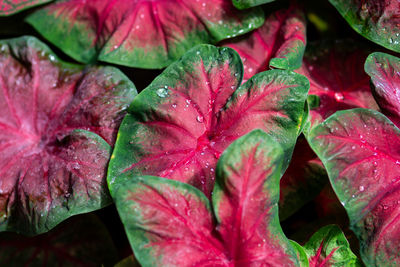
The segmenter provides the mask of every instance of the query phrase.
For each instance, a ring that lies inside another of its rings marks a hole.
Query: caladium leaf
[[[287,9],[278,11],[271,14],[260,28],[242,37],[238,37],[234,39],[225,41],[221,45],[233,48],[239,53],[244,65],[244,80],[247,80],[255,74],[269,69],[269,67],[293,70],[299,68],[301,64],[306,42],[306,24],[304,16],[301,10],[297,6],[293,5]]]
[[[134,86],[120,71],[110,67],[90,67],[86,69],[60,61],[46,46],[33,37],[23,37],[15,39],[0,41],[0,216],[0,231],[15,231],[30,234],[40,233],[50,229],[69,216],[98,209],[108,204],[110,200],[105,179],[106,169],[117,130],[127,107],[137,92]]]
[[[232,0],[233,3],[236,8],[241,9],[245,9],[256,6],[271,2],[276,1],[274,0]]]
[[[42,4],[53,1],[51,0],[11,0],[13,1],[7,0],[0,0],[0,16],[5,16],[12,15],[19,12],[34,6]]]
[[[384,0],[329,0],[330,2],[346,20],[354,30],[366,38],[391,50],[398,52],[400,52],[400,30],[399,26],[400,22],[400,7],[398,1]]]
[[[144,90],[133,101],[121,125],[112,158],[109,165],[108,178],[111,195],[114,186],[136,175],[154,175],[189,183],[200,189],[209,197],[214,184],[214,173],[219,156],[229,144],[239,137],[257,128],[262,129],[275,138],[285,148],[285,170],[289,162],[294,145],[304,120],[303,109],[308,90],[308,82],[305,77],[289,71],[273,70],[256,75],[240,87],[242,75],[242,64],[236,52],[229,48],[220,48],[210,45],[200,45],[187,52],[181,60],[171,65]]]
[[[324,163],[333,187],[339,199],[349,215],[351,227],[361,242],[361,254],[364,261],[368,266],[398,266],[400,262],[400,245],[398,241],[400,237],[399,224],[400,205],[399,188],[400,157],[399,153],[400,143],[400,131],[392,122],[377,111],[362,109],[356,109],[336,113],[310,132],[310,145]]]
[[[399,127],[400,125],[400,96],[399,92],[400,82],[400,59],[391,55],[383,53],[376,52],[369,55],[365,63],[365,70],[371,78],[373,85],[374,95],[383,113],[387,116]]]
[[[0,233],[0,261],[3,266],[15,267],[24,266],[88,266],[110,266],[117,261],[117,252],[109,235],[106,228],[95,215],[84,214],[79,216],[73,217],[59,225],[47,233],[33,237],[27,237],[13,233]]]
[[[136,1],[114,0],[66,0],[60,1],[36,12],[26,19],[32,25],[47,39],[73,58],[81,62],[88,63],[97,59],[106,62],[141,68],[164,68],[180,57],[187,50],[195,45],[203,43],[213,43],[248,32],[262,25],[264,18],[262,9],[254,9],[243,11],[239,11],[235,8],[230,0],[206,0],[198,1],[170,0]]]
[[[306,76],[310,82],[310,89],[309,94],[317,96],[316,106],[311,107],[309,119],[312,127],[321,122],[335,112],[339,110],[349,109],[358,107],[362,108],[379,109],[371,92],[368,75],[363,70],[363,65],[369,52],[359,44],[354,43],[354,41],[347,40],[345,41],[337,41],[334,43],[316,43],[309,45],[305,55],[302,67],[296,71]]]
[[[362,266],[358,259],[351,250],[348,242],[345,236],[339,227],[335,225],[329,225],[322,228],[312,236],[308,242],[303,246],[306,252],[308,257],[310,267],[326,267],[335,266],[339,267],[344,266]]]
[[[279,196],[279,181],[283,159],[282,147],[273,139],[261,130],[256,130],[239,139],[226,149],[218,163],[217,172],[217,181],[212,199],[213,210],[208,199],[201,191],[187,184],[154,176],[140,176],[126,181],[123,186],[117,188],[114,195],[115,202],[135,254],[139,262],[144,266],[248,266],[252,265],[285,266],[298,266],[296,252],[284,235],[279,223],[277,204]],[[212,210],[216,213],[216,224]]]
[[[281,179],[280,184],[279,216],[281,221],[285,220],[308,202],[316,197],[328,181],[327,175],[322,163],[308,145],[307,141],[302,135],[297,141],[290,164],[288,168]]]

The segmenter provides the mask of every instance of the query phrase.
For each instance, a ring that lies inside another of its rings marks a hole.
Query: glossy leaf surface
[[[383,113],[387,116],[399,127],[400,125],[400,59],[388,54],[376,52],[371,54],[367,59],[365,65],[365,70],[371,78],[374,88],[374,95]]]
[[[275,1],[276,0],[232,0],[233,3],[236,8],[241,9],[246,9],[252,7],[261,5],[267,3]]]
[[[128,105],[136,94],[134,86],[124,75],[114,68],[106,67],[92,67],[84,70],[82,67],[63,63],[43,44],[32,36],[0,41],[0,139],[0,231],[9,230],[31,234],[47,231],[69,216],[101,208],[110,202],[105,179],[106,169],[118,127]]]
[[[366,38],[391,50],[398,52],[400,52],[400,5],[398,1],[386,0],[329,0],[330,2],[346,20],[354,30]]]
[[[337,41],[334,43],[315,43],[308,46],[302,67],[297,72],[306,76],[310,82],[310,88],[309,95],[317,95],[315,106],[310,108],[310,116],[311,126],[318,124],[338,110],[357,108],[362,108],[379,109],[372,95],[369,83],[369,78],[363,69],[363,65],[368,54],[368,50],[350,40],[345,41]]]
[[[264,16],[261,9],[240,11],[233,6],[231,0],[207,0],[197,1],[175,0],[132,1],[118,0],[68,0],[66,1],[59,1],[31,15],[27,21],[46,38],[74,59],[86,63],[92,62],[97,59],[106,62],[141,68],[162,68],[168,66],[195,45],[203,43],[213,43],[248,32],[262,25],[264,21]]]
[[[298,265],[295,251],[283,233],[279,223],[277,206],[279,191],[279,180],[283,158],[281,146],[259,129],[237,140],[222,155],[217,168],[217,181],[212,200],[213,209],[211,209],[209,200],[201,191],[187,184],[154,176],[141,176],[126,181],[124,185],[117,188],[114,197],[118,211],[124,224],[135,255],[143,266],[253,266],[265,265],[272,266],[289,266]],[[216,213],[216,224],[212,211]]]
[[[50,267],[57,266],[85,267],[96,266],[112,266],[117,260],[117,252],[109,235],[104,225],[93,215],[81,215],[69,219],[47,233],[33,237],[27,237],[13,233],[0,233],[0,262],[2,266],[16,267],[25,266],[46,266]]]
[[[0,16],[5,16],[12,15],[21,11],[37,5],[43,4],[51,1],[53,0],[4,0],[0,0]]]
[[[345,236],[339,227],[335,225],[329,225],[322,228],[312,236],[308,242],[303,246],[306,252],[309,260],[309,267],[328,267],[335,266],[339,267],[344,266],[362,266],[358,259],[351,250],[348,242]]]
[[[399,229],[400,205],[399,183],[400,171],[400,130],[379,112],[365,109],[355,109],[347,111],[338,112],[329,118],[323,123],[311,131],[310,136],[311,146],[323,162],[326,168],[333,187],[339,199],[349,215],[351,227],[359,239],[363,261],[369,266],[396,266],[400,264],[399,243],[400,233]]]
[[[241,86],[242,68],[239,56],[230,48],[219,48],[209,45],[202,45],[191,50],[179,61],[171,65],[148,86],[133,102],[119,130],[119,134],[109,167],[108,180],[111,194],[114,186],[135,175],[155,175],[188,183],[200,189],[209,197],[214,184],[214,174],[218,157],[232,141],[256,128],[263,129],[285,148],[285,169],[288,163],[304,117],[303,110],[308,88],[308,82],[305,77],[289,71],[273,70],[258,74]]]
[[[233,48],[239,53],[244,65],[244,81],[249,79],[255,74],[267,70],[271,67],[273,68],[293,70],[299,68],[301,64],[306,42],[306,28],[304,16],[302,12],[297,6],[293,5],[286,10],[282,10],[275,12],[269,16],[261,27],[250,33],[234,39],[225,41],[221,45]]]

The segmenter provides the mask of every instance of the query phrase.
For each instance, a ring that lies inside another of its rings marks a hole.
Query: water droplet
[[[309,71],[312,71],[314,67],[311,65],[308,67]]]
[[[204,3],[203,1],[202,6],[205,7],[206,5],[205,1]]]
[[[355,198],[355,195],[354,194],[350,197]]]
[[[199,116],[196,117],[196,120],[200,123],[202,123],[204,121],[204,117],[199,115]]]
[[[178,106],[176,104],[172,104],[172,106],[174,109]]]
[[[338,101],[342,101],[344,98],[343,94],[338,92],[337,91],[334,95],[335,99]]]
[[[364,191],[364,186],[360,185],[359,187],[359,191],[362,192]]]
[[[210,171],[213,172],[214,172],[214,168],[211,168]]]
[[[373,163],[374,166],[377,166],[378,164],[375,160]]]
[[[196,54],[199,55],[200,55],[200,51],[197,51]]]
[[[113,46],[114,50],[118,48],[118,45],[115,45]]]
[[[389,43],[392,44],[393,42],[393,38],[391,36],[389,39]]]
[[[388,206],[387,205],[383,205],[383,209],[386,210],[388,209]]]
[[[50,61],[54,61],[55,60],[55,56],[51,55],[49,55],[49,57]]]
[[[350,148],[353,150],[357,149],[356,148],[356,146],[354,145]]]
[[[400,161],[398,160],[396,160],[396,164],[399,165],[400,165]]]
[[[158,88],[156,92],[159,97],[163,98],[167,96],[168,96],[168,89],[164,88]]]
[[[253,68],[250,67],[248,70],[248,72],[251,72],[249,73],[253,72]]]
[[[235,73],[234,76],[236,77],[240,74],[237,73]]]

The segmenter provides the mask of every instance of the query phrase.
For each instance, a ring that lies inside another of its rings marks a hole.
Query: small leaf
[[[198,1],[176,0],[131,1],[119,0],[70,0],[64,1],[60,0],[55,3],[30,15],[27,20],[38,32],[68,55],[80,62],[87,63],[92,62],[98,59],[104,62],[119,64],[131,67],[148,68],[164,68],[179,58],[189,49],[198,44],[205,43],[213,43],[248,32],[262,25],[264,21],[263,11],[259,9],[239,11],[233,6],[231,0],[206,0]]]
[[[344,266],[362,266],[358,259],[351,250],[348,242],[345,236],[339,227],[335,225],[329,225],[322,228],[312,236],[308,242],[303,246],[308,256],[309,262],[309,267],[330,266],[335,266],[339,267]]]
[[[315,95],[319,97],[319,107],[311,107],[310,114],[311,127],[321,122],[335,112],[341,110],[360,107],[361,108],[379,109],[372,95],[370,88],[368,75],[365,74],[362,67],[369,51],[361,45],[349,40],[325,43],[327,42],[314,43],[308,46],[302,67],[295,71],[309,78],[310,84],[309,95]]]
[[[33,237],[27,237],[13,233],[0,233],[0,259],[2,266],[16,267],[23,266],[102,266],[112,266],[117,260],[118,254],[108,233],[106,228],[96,216],[87,214],[74,217],[69,219],[47,233]]]
[[[257,128],[263,129],[285,148],[285,162],[283,170],[287,168],[304,117],[303,110],[308,88],[308,82],[305,77],[289,71],[273,70],[258,74],[241,86],[242,68],[239,56],[231,48],[219,48],[209,45],[202,45],[194,48],[185,54],[181,60],[171,65],[159,76],[133,101],[128,114],[121,125],[118,137],[109,167],[108,178],[111,195],[114,186],[136,175],[155,175],[188,183],[202,190],[209,197],[214,184],[214,174],[218,158],[225,148],[237,138]]]
[[[128,105],[136,94],[135,86],[119,71],[110,67],[90,67],[84,70],[81,66],[67,64],[61,61],[43,44],[33,37],[24,37],[15,39],[0,41],[0,134],[0,231],[15,231],[27,234],[35,234],[47,231],[63,220],[75,214],[96,210],[110,203],[108,191],[105,179],[106,169],[118,127]]]
[[[400,84],[400,59],[388,54],[376,52],[369,55],[365,63],[365,70],[370,77],[374,86],[373,89],[375,97],[383,113],[387,116],[399,127],[400,125],[400,96],[399,92]]]
[[[281,147],[275,143],[261,130],[256,130],[236,141],[224,151],[218,163],[217,170],[217,181],[212,195],[213,206],[218,224],[218,231],[222,237],[225,247],[236,262],[235,266],[263,265],[268,266],[289,266],[298,262],[292,247],[282,231],[278,217],[279,181],[281,174],[281,165],[283,161],[283,155]]]
[[[346,20],[354,30],[366,38],[393,51],[400,52],[400,27],[399,29],[400,19],[399,15],[400,9],[398,1],[386,0],[329,0],[330,2]]]
[[[22,11],[29,8],[52,1],[53,0],[11,0],[13,1],[5,0],[0,0],[0,17],[3,16],[8,16]]]
[[[232,0],[233,3],[236,8],[241,9],[246,9],[252,7],[261,5],[267,3],[275,1],[276,0]]]
[[[185,183],[151,176],[140,176],[128,180],[121,186],[115,189],[114,198],[118,210],[135,254],[142,266],[248,266],[252,264],[274,266],[298,266],[296,252],[289,241],[284,235],[279,223],[277,204],[279,192],[279,181],[283,157],[283,151],[279,144],[261,130],[256,130],[239,139],[226,149],[218,163],[217,172],[217,182],[212,199],[213,209],[210,206],[210,202],[201,191]],[[217,224],[212,213],[214,209],[216,214]]]
[[[293,70],[299,68],[301,64],[306,42],[306,24],[304,16],[301,10],[297,6],[293,5],[287,9],[278,11],[269,16],[261,27],[243,36],[230,40],[225,41],[221,45],[233,48],[238,52],[244,64],[244,81],[248,80],[255,74],[267,70],[271,67],[281,69],[286,69]]]
[[[400,130],[379,112],[365,109],[355,109],[335,113],[323,123],[312,130],[309,135],[310,145],[325,165],[332,185],[339,199],[349,215],[351,228],[356,234],[361,243],[361,254],[364,262],[369,266],[398,266],[400,262],[400,246],[398,241],[400,237],[399,224],[400,205],[399,188],[400,166]]]

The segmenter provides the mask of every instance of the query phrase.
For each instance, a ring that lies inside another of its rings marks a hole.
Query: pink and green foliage
[[[316,232],[304,246],[304,249],[307,255],[309,262],[309,267],[340,267],[344,266],[349,267],[362,266],[358,259],[351,250],[345,236],[338,226],[334,225],[329,225],[322,228]]]
[[[371,76],[371,80],[374,86],[373,89],[374,95],[383,113],[391,119],[393,123],[395,123],[398,128],[400,125],[400,96],[399,92],[400,84],[400,59],[396,57],[383,53],[376,52],[370,55],[367,59],[365,65],[365,71]]]
[[[33,37],[24,37],[15,39],[0,41],[0,204],[0,231],[15,231],[27,234],[34,234],[47,231],[63,220],[73,215],[98,209],[110,203],[105,176],[110,154],[111,146],[114,142],[119,124],[125,114],[125,110],[136,94],[135,86],[119,71],[110,67],[89,67],[84,69],[80,66],[67,64],[58,59],[49,48]]]
[[[13,233],[0,233],[0,257],[2,266],[14,267],[23,266],[45,266],[43,267],[62,266],[90,267],[93,266],[111,266],[116,260],[117,256],[117,252],[109,235],[106,228],[96,216],[92,215],[80,215],[69,219],[47,233],[33,237],[27,237]]]
[[[27,21],[32,25],[46,38],[74,59],[85,63],[92,62],[97,59],[101,61],[134,67],[147,68],[164,68],[180,57],[186,51],[195,45],[203,43],[213,43],[248,32],[262,25],[264,18],[262,9],[252,9],[244,11],[240,11],[235,8],[230,0],[207,0],[197,1],[175,0],[155,0],[151,1],[137,0],[133,1],[119,0],[69,0],[65,1],[59,1],[39,11],[28,17]]]
[[[19,12],[32,7],[49,2],[53,1],[51,0],[0,0],[0,16],[5,16],[12,15]]]
[[[254,74],[273,68],[294,70],[300,67],[306,43],[306,28],[304,15],[297,5],[291,5],[288,9],[276,11],[269,16],[261,27],[246,35],[225,41],[221,45],[233,48],[239,53],[244,65],[244,81],[250,79]]]
[[[276,0],[232,0],[234,6],[239,9],[246,9],[252,7],[261,5],[267,3],[275,1]]]
[[[364,263],[368,266],[400,266],[400,242],[399,220],[400,208],[399,184],[400,162],[400,131],[392,122],[377,111],[365,109],[355,109],[335,113],[323,123],[312,130],[309,135],[310,145],[325,165],[332,185],[339,199],[349,215],[351,227],[356,234],[360,241],[361,253]]]
[[[241,86],[243,68],[239,57],[235,51],[229,48],[220,48],[210,45],[200,45],[187,52],[183,58],[170,66],[136,97],[121,125],[112,158],[109,165],[108,178],[109,187],[112,193],[114,187],[135,175],[155,175],[188,183],[202,190],[209,197],[214,185],[216,163],[220,155],[234,140],[256,128],[263,129],[284,147],[285,155],[284,170],[287,167],[296,141],[306,117],[303,112],[308,90],[308,81],[302,76],[292,72],[283,70],[271,70],[254,76]]]
[[[330,2],[346,20],[355,31],[372,41],[396,52],[400,52],[400,5],[398,1],[388,0],[329,0]]]
[[[309,120],[312,127],[321,122],[338,110],[342,110],[359,107],[362,108],[379,109],[371,92],[368,75],[363,71],[363,65],[368,55],[368,50],[350,40],[338,41],[334,43],[319,43],[308,45],[302,67],[295,71],[309,78],[310,84],[310,89],[309,94],[317,96],[313,104],[311,103]]]
[[[272,138],[259,129],[239,139],[229,146],[219,160],[216,173],[217,179],[212,198],[212,204],[202,192],[188,184],[152,176],[140,176],[128,180],[114,192],[114,199],[136,257],[143,266],[299,266],[296,252],[289,241],[284,235],[280,226],[278,215],[279,181],[284,156],[281,146]]]

